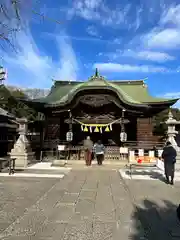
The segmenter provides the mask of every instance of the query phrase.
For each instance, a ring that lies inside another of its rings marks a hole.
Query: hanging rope
[[[87,124],[82,122],[78,120],[73,118],[73,120],[83,126],[90,127],[105,127],[110,126],[110,130],[111,128],[112,130],[111,125],[121,120],[121,118],[118,119],[111,122],[107,124]]]

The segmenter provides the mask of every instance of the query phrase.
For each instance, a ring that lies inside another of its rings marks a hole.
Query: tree
[[[32,14],[39,17],[44,20],[47,20],[53,22],[57,24],[63,23],[59,21],[48,17],[38,11],[34,10],[34,8],[37,2],[41,0],[0,0],[0,46],[3,50],[7,50],[5,48],[8,43],[8,47],[10,45],[15,51],[14,40],[17,32],[21,31],[26,25],[27,20],[31,17],[31,13]]]
[[[168,118],[168,115],[169,109],[167,109],[154,116],[153,120],[154,126],[154,134],[160,136],[165,136],[166,134],[167,128],[167,124],[166,126],[165,122]],[[171,110],[173,115],[176,120],[180,120],[180,110],[176,108],[172,108]]]
[[[23,99],[28,97],[20,90],[13,90],[9,91],[4,85],[0,85],[0,107],[19,118],[24,117],[25,117],[29,120],[35,120],[38,118],[38,114],[35,110],[31,108],[16,99]]]
[[[17,32],[21,30],[24,25],[26,17],[28,13],[31,3],[32,5],[33,0],[1,0],[0,3],[0,47],[4,50],[7,44],[14,48],[13,40]]]

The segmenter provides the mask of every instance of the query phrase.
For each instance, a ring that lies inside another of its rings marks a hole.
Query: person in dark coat
[[[166,145],[163,150],[162,157],[164,160],[164,167],[165,173],[167,184],[169,184],[169,182],[172,186],[174,183],[174,178],[175,166],[177,153],[175,149],[173,147],[169,141],[166,144]],[[171,181],[169,181],[169,177],[171,177]]]

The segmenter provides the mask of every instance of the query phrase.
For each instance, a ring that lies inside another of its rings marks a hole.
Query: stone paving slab
[[[70,174],[61,179],[22,179],[18,179],[0,178],[0,239],[7,240],[55,240],[77,240],[85,240],[89,239],[98,240],[122,240],[157,239],[180,239],[180,225],[176,218],[176,208],[179,203],[180,195],[179,189],[180,184],[174,187],[167,185],[160,181],[143,181],[127,180],[123,179],[118,170],[116,171],[108,169],[101,171],[97,167],[96,171],[92,168],[85,171],[77,170],[72,170]]]

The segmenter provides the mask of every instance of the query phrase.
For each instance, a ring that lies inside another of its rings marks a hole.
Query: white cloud
[[[163,96],[166,98],[180,98],[180,92],[168,92],[170,93],[165,93]]]
[[[122,53],[122,56],[135,58],[138,59],[144,60],[157,62],[161,62],[170,61],[175,59],[176,58],[168,54],[163,52],[147,51],[137,51],[127,50]]]
[[[107,56],[110,61],[114,60],[118,60],[123,58],[124,57],[132,58],[137,59],[148,61],[159,62],[163,62],[175,60],[175,57],[172,56],[164,52],[150,51],[145,50],[139,51],[134,51],[130,49],[126,50],[123,51],[118,49],[114,52],[106,53],[102,54],[101,52],[101,55]]]
[[[173,105],[174,108],[176,108],[180,109],[180,101],[179,99],[176,103],[176,104]]]
[[[131,8],[131,4],[127,4],[124,6],[119,7],[117,4],[115,8],[108,8],[110,7],[105,4],[105,1],[101,0],[74,0],[73,3],[73,7],[69,8],[67,12],[69,17],[71,18],[75,16],[77,16],[89,21],[99,21],[102,25],[109,26],[116,26],[122,24],[121,26],[125,28],[125,24],[128,24],[128,20],[127,17]]]
[[[172,99],[180,98],[180,92],[168,92],[170,93],[166,93],[162,96],[165,98],[170,98],[168,99],[174,98]],[[176,104],[173,105],[173,107],[178,108],[180,109],[180,101],[179,99],[176,103]]]
[[[180,4],[176,5],[172,5],[166,9],[165,10],[162,15],[160,20],[160,24],[166,24],[170,23],[176,25],[176,26],[180,26]]]
[[[66,37],[62,38],[64,37],[59,36],[58,38],[57,36],[57,41],[60,52],[60,68],[57,69],[57,71],[56,76],[55,74],[56,79],[65,80],[77,80],[78,64],[76,57],[76,55],[73,49],[69,39]]]
[[[99,36],[97,29],[93,26],[89,26],[86,31],[87,31],[88,34],[92,36],[97,37]]]
[[[146,46],[152,48],[159,48],[174,49],[180,47],[180,40],[179,42],[180,36],[180,4],[176,5],[172,5],[166,6],[160,17],[160,19],[159,23],[156,28],[152,29],[149,33],[142,36],[142,41],[145,47]]]
[[[120,38],[115,38],[112,42],[113,44],[117,44],[117,45],[122,43],[122,39],[119,37]]]
[[[127,64],[109,63],[95,63],[94,66],[94,68],[98,68],[98,69],[103,71],[106,72],[142,72],[147,73],[152,72],[154,73],[159,72],[163,73],[164,72],[168,72],[168,69],[167,69],[163,67],[159,67],[148,65],[131,65]]]
[[[160,30],[154,30],[147,34],[142,37],[143,44],[148,47],[155,48],[165,48],[169,49],[176,48],[180,46],[180,40],[179,42],[180,37],[180,33],[179,29],[173,28],[166,28],[168,29]]]
[[[26,32],[22,32],[18,34],[16,40],[16,44],[19,50],[17,53],[5,53],[3,58],[4,60],[3,65],[7,67],[9,76],[8,83],[11,84],[31,85],[31,87],[48,87],[52,85],[51,80],[54,77],[62,79],[71,80],[76,80],[77,74],[78,65],[75,54],[72,47],[70,42],[67,37],[63,38],[57,37],[56,41],[54,44],[58,46],[59,52],[59,60],[55,62],[52,59],[52,57],[42,53],[38,47],[30,32],[27,27]]]
[[[99,12],[95,11],[102,5],[100,4],[103,4],[102,0],[74,0],[73,3],[73,7],[68,10],[68,15],[71,17],[75,16],[73,15],[79,16],[87,20],[98,19],[100,19],[100,15]]]

